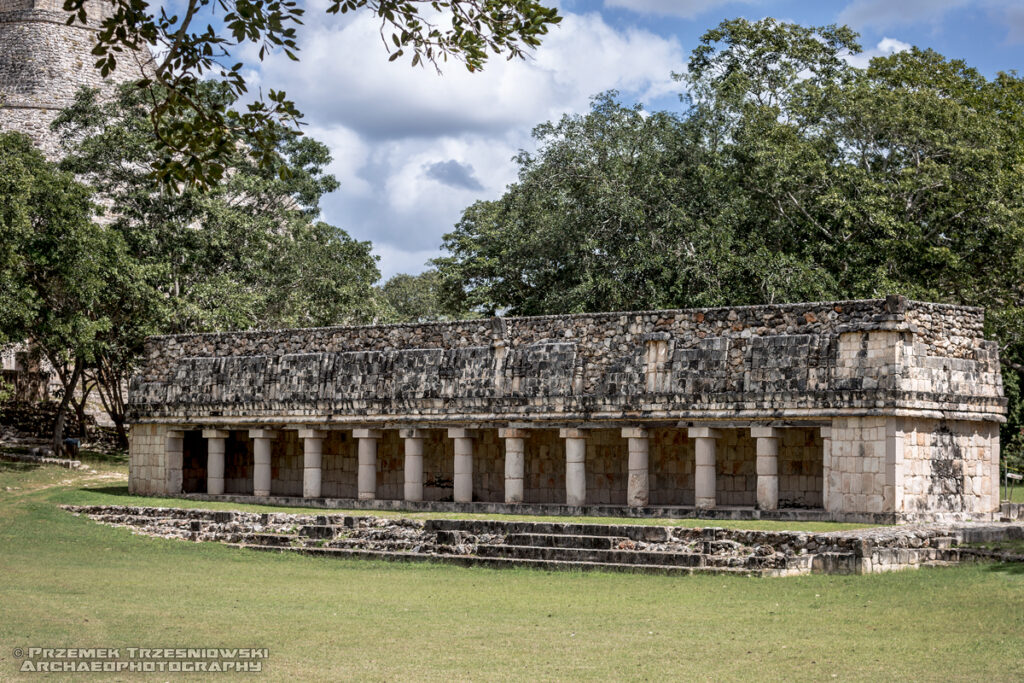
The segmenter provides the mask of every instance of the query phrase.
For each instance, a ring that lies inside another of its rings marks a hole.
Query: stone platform
[[[363,500],[352,498],[306,498],[295,496],[256,496],[237,494],[183,494],[181,498],[207,502],[224,502],[281,507],[305,507],[319,509],[412,512],[448,512],[478,514],[496,514],[550,516],[646,518],[676,519],[695,518],[714,520],[769,520],[803,522],[832,521],[832,516],[823,508],[790,508],[763,510],[747,506],[722,506],[710,509],[703,509],[692,506],[654,506],[582,505],[480,502],[424,501],[390,500],[386,499]],[[862,522],[883,524],[893,522],[887,515],[866,515]]]
[[[753,531],[709,527],[701,528],[647,525],[440,519],[426,520],[333,514],[323,515],[196,510],[169,508],[112,506],[64,506],[69,511],[112,526],[127,527],[140,534],[202,542],[219,542],[249,549],[333,557],[449,563],[461,566],[524,567],[552,570],[598,570],[680,575],[705,574],[731,574],[751,576],[789,576],[815,573],[863,574],[990,559],[970,549],[960,550],[961,544],[1024,539],[1024,524],[972,524],[883,527],[824,533]]]

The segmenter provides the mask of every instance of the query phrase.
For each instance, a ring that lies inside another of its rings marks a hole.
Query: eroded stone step
[[[483,557],[498,557],[557,561],[594,562],[612,564],[632,564],[684,566],[695,567],[705,566],[705,556],[699,554],[671,553],[619,550],[605,550],[574,548],[479,544],[476,549],[476,555]]]
[[[292,552],[315,556],[413,562],[418,561],[451,564],[465,567],[524,568],[563,571],[603,571],[671,575],[715,574],[745,576],[780,576],[792,572],[788,570],[768,570],[722,567],[698,567],[671,565],[625,564],[584,561],[571,561],[502,557],[487,557],[468,555],[450,555],[426,553],[358,550],[323,547],[290,547],[231,544],[235,547],[261,551]]]
[[[433,519],[425,521],[427,531],[463,531],[473,534],[524,534],[578,536],[608,536],[648,542],[666,542],[670,536],[670,528],[662,526],[630,525],[609,525],[576,523],[505,521],[497,520],[466,520]]]
[[[624,537],[604,536],[545,534],[519,533],[506,535],[505,541],[506,545],[545,547],[609,550],[614,549],[618,544],[626,542],[635,544],[636,542]]]

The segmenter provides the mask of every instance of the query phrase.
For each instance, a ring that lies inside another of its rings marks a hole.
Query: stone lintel
[[[357,439],[379,439],[383,438],[383,430],[363,428],[352,429],[353,437]]]
[[[303,440],[308,439],[326,439],[329,431],[311,428],[298,428],[298,438]]]
[[[477,434],[475,430],[463,428],[449,428],[447,431],[448,437],[452,439],[467,438],[476,438]]]
[[[208,439],[225,439],[230,436],[230,432],[226,430],[212,429],[203,429],[202,434],[203,438]]]
[[[179,429],[169,429],[166,433],[166,438],[171,439],[183,439],[185,434],[185,430]]]
[[[688,427],[688,434],[689,438],[709,438],[716,439],[721,437],[721,432],[720,430],[707,427]]]
[[[750,429],[751,437],[756,439],[765,438],[779,438],[781,435],[781,430],[774,427],[751,427]]]
[[[647,438],[649,435],[649,430],[642,427],[622,427],[621,432],[622,438],[631,439]]]
[[[275,439],[277,435],[277,430],[261,429],[252,429],[248,431],[249,438],[254,439]]]
[[[520,428],[499,428],[498,431],[499,438],[505,439],[514,438],[519,439],[528,438],[531,430]]]
[[[421,439],[426,438],[426,430],[418,428],[401,428],[399,431],[400,438],[405,439]]]
[[[569,439],[583,439],[587,437],[586,430],[577,428],[562,428],[558,430],[560,438]]]

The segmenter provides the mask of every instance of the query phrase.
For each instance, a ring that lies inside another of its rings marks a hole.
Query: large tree
[[[617,103],[613,95],[598,97],[589,113],[537,127],[538,153],[519,155],[520,177],[499,200],[472,205],[444,242],[449,255],[437,261],[448,302],[488,312],[543,313],[881,296],[892,292],[933,301],[986,306],[989,331],[1000,341],[1011,414],[1003,439],[1020,438],[1024,406],[1019,397],[1024,355],[1024,81],[1011,73],[988,79],[962,62],[919,48],[871,60],[866,68],[853,67],[847,57],[860,51],[854,32],[833,26],[809,28],[767,20],[726,22],[704,35],[684,74],[686,111],[677,116],[658,111],[649,115]]]
[[[157,176],[170,183],[215,184],[222,176],[226,162],[238,140],[246,138],[261,165],[273,164],[277,158],[276,127],[299,124],[301,115],[283,91],[270,89],[241,111],[214,107],[201,93],[210,75],[219,79],[236,98],[247,92],[246,71],[254,65],[239,61],[239,53],[246,47],[255,47],[260,61],[271,51],[281,50],[291,59],[298,60],[297,30],[305,11],[293,0],[185,0],[179,14],[141,0],[64,0],[64,9],[71,12],[68,23],[99,22],[95,45],[96,66],[106,76],[130,55],[148,50],[154,57],[138,86],[149,102],[147,123],[162,153],[153,160]],[[538,45],[550,26],[562,21],[555,10],[533,0],[330,0],[325,7],[328,14],[347,13],[371,14],[378,19],[383,46],[392,61],[408,54],[413,66],[459,60],[472,72],[483,68],[490,54],[507,54],[509,59],[525,56],[525,51]],[[102,8],[101,17],[88,16]]]
[[[113,320],[94,363],[86,369],[123,437],[125,416],[123,388],[147,334],[320,325],[371,321],[379,315],[373,284],[380,276],[369,243],[351,239],[344,231],[319,220],[320,197],[338,184],[325,170],[331,159],[325,145],[281,127],[275,129],[278,162],[262,167],[243,138],[224,159],[225,179],[215,188],[186,187],[174,192],[152,184],[147,170],[164,151],[148,125],[148,100],[129,84],[112,100],[102,102],[95,90],[81,90],[74,105],[60,114],[54,123],[65,145],[61,167],[92,186],[98,206],[106,208],[98,220],[124,244],[126,265],[111,275],[101,298]],[[235,97],[222,85],[208,82],[199,92],[208,106],[230,108]]]
[[[92,221],[91,192],[71,175],[46,161],[27,136],[17,133],[0,134],[0,264],[0,337],[12,340],[31,339],[35,351],[43,354],[54,368],[64,389],[53,431],[54,448],[61,447],[67,408],[84,372],[104,353],[105,340],[116,324],[110,313],[118,308],[110,299],[111,285],[131,267],[126,261],[125,245],[116,231]]]

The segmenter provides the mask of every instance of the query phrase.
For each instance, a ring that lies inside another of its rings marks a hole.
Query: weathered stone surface
[[[881,300],[628,313],[574,315],[457,322],[157,337],[147,343],[145,366],[132,383],[129,405],[136,420],[263,417],[286,419],[331,415],[331,421],[400,420],[456,422],[559,417],[578,420],[594,415],[699,418],[862,415],[896,411],[930,417],[1000,420],[1004,411],[997,349],[982,337],[982,310],[893,299]]]

